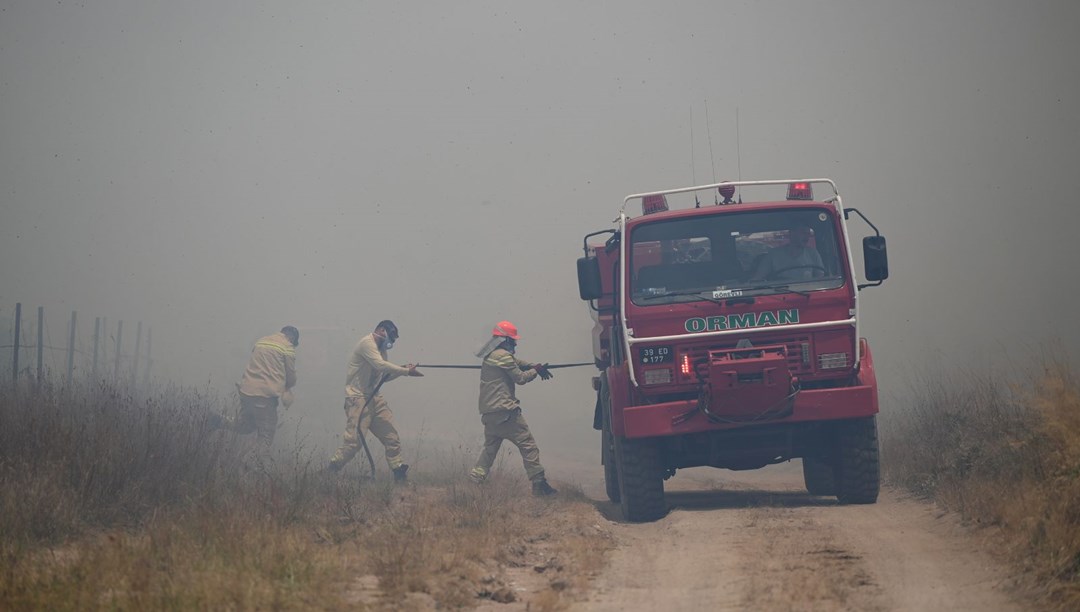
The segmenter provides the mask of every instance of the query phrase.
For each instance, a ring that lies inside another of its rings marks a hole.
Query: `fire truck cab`
[[[593,426],[601,432],[601,454],[608,496],[630,521],[654,520],[665,515],[664,481],[681,468],[710,466],[743,471],[802,457],[806,487],[811,494],[836,496],[842,503],[874,503],[878,497],[877,385],[869,345],[859,332],[859,290],[879,284],[889,276],[885,239],[858,209],[845,208],[834,182],[828,179],[729,182],[628,195],[613,228],[588,234],[583,241],[585,256],[578,260],[579,294],[591,305],[594,355],[599,371]],[[863,239],[863,284],[856,279],[846,221],[852,213],[862,218],[876,234]],[[787,193],[781,198],[742,202],[742,191]],[[644,214],[632,219],[625,209],[640,200]],[[668,207],[669,198],[688,201],[682,209]],[[714,205],[700,205],[698,196],[713,195]],[[813,190],[828,192],[826,198],[814,199]]]

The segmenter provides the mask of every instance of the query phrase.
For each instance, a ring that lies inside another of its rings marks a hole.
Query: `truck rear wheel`
[[[659,448],[655,441],[615,438],[615,454],[618,476],[622,515],[626,520],[634,522],[644,522],[657,520],[665,515],[667,510],[664,497],[663,474],[661,467]]]
[[[879,449],[875,416],[869,418],[838,422],[836,428],[839,457],[836,473],[836,496],[842,504],[870,504],[876,502],[879,494],[880,482]]]
[[[804,457],[802,461],[804,480],[807,491],[812,495],[825,496],[836,495],[835,469],[831,463],[812,457]]]
[[[606,374],[601,374],[601,380],[600,397],[602,418],[601,439],[601,457],[604,468],[604,473],[606,493],[610,501],[619,504],[621,499],[615,453],[615,442],[611,426],[610,397],[606,381]]]

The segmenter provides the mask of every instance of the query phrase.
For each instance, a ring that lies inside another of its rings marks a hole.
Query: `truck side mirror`
[[[868,236],[863,238],[863,254],[865,274],[865,278],[869,281],[881,282],[889,277],[886,243],[885,236],[877,236]]]
[[[582,300],[588,301],[598,299],[602,296],[602,288],[599,264],[597,257],[582,257],[577,260],[577,267],[579,287],[579,294]]]

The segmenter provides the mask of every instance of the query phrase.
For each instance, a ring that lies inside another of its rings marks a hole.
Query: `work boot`
[[[557,494],[557,490],[550,486],[545,477],[532,482],[532,494],[535,496],[545,496]]]
[[[402,483],[407,481],[407,473],[409,469],[409,464],[403,464],[398,467],[392,470],[395,482]]]
[[[478,484],[482,484],[486,480],[487,472],[482,468],[478,467],[474,467],[468,472],[468,477],[473,483]]]
[[[332,461],[326,466],[326,472],[333,474],[339,473],[344,466],[344,463]]]

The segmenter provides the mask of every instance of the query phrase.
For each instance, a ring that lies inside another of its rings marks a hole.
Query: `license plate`
[[[644,364],[656,364],[673,362],[673,354],[672,347],[668,346],[656,346],[654,347],[643,347],[638,349],[639,355],[638,362]]]

